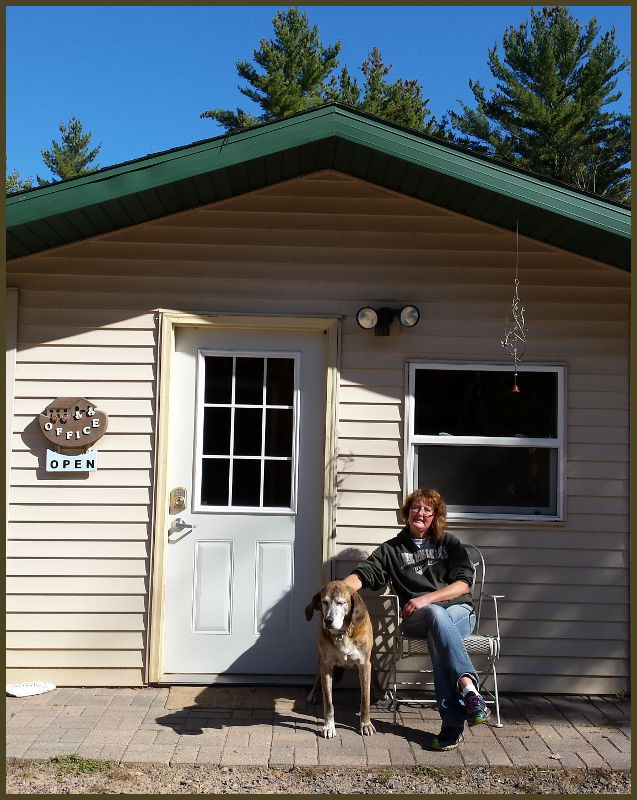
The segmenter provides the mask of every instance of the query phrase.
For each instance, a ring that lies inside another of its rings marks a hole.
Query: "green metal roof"
[[[623,269],[630,268],[630,211],[625,207],[511,167],[432,138],[334,103],[230,135],[225,135],[100,170],[89,175],[22,192],[7,198],[7,252],[9,260],[220,200],[323,169],[337,170],[404,194],[514,231],[517,220],[521,234]]]

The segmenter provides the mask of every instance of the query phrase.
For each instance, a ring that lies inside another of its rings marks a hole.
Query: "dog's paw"
[[[360,727],[360,734],[363,736],[370,736],[374,734],[376,730],[373,724],[369,721],[370,722],[361,722]]]
[[[330,738],[334,738],[336,735],[335,725],[334,722],[326,722],[322,729],[323,737],[328,739]]]

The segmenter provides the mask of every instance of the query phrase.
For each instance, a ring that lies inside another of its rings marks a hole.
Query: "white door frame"
[[[326,403],[322,539],[323,580],[332,579],[331,568],[335,554],[336,464],[336,420],[340,346],[340,317],[300,317],[198,314],[158,309],[158,330],[159,336],[155,452],[155,488],[153,500],[152,540],[149,597],[150,606],[148,647],[145,668],[145,680],[149,683],[160,682],[163,674],[163,646],[168,515],[168,494],[167,473],[169,416],[168,403],[172,366],[175,349],[175,332],[178,327],[193,327],[257,329],[323,331],[326,337]]]

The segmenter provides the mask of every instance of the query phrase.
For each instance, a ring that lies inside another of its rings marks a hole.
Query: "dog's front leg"
[[[324,738],[331,738],[335,737],[335,733],[334,710],[332,694],[332,673],[331,669],[321,664],[321,682],[323,698],[324,722],[323,729],[323,734]]]
[[[368,735],[372,735],[376,732],[370,717],[370,695],[371,673],[371,662],[368,660],[358,666],[361,695],[360,718],[360,734],[364,736]]]

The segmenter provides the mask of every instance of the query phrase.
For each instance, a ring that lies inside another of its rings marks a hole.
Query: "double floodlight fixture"
[[[404,327],[409,328],[413,327],[418,323],[420,316],[419,310],[413,305],[406,305],[401,308],[391,308],[384,306],[377,309],[367,306],[359,309],[356,315],[356,320],[359,326],[368,330],[373,328],[377,336],[388,336],[390,326],[393,321],[394,317],[398,317],[400,324]]]

